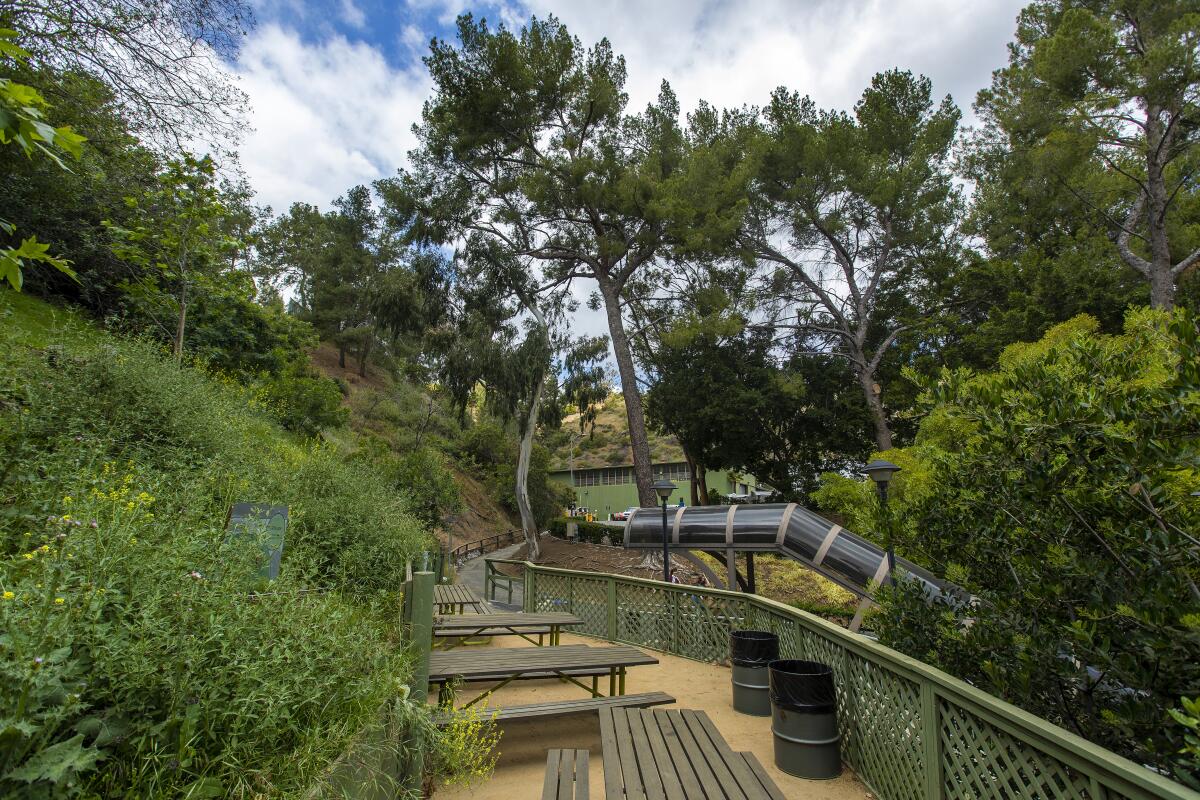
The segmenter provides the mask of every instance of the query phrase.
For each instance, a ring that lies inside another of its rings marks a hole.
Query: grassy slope
[[[589,435],[580,436],[578,415],[570,415],[565,419],[559,431],[544,437],[545,444],[551,452],[551,470],[563,470],[569,468],[572,445],[575,449],[574,468],[583,469],[632,464],[632,453],[628,441],[628,425],[624,401],[621,395],[615,394],[609,397],[598,411],[594,432],[589,427]],[[650,431],[649,438],[652,462],[657,463],[676,463],[684,461],[683,451],[674,437],[657,435]]]
[[[57,743],[81,756],[59,776],[101,792],[135,796],[175,796],[197,780],[225,795],[272,796],[300,793],[373,715],[405,668],[397,654],[391,602],[405,559],[430,541],[404,510],[404,499],[373,474],[345,462],[332,448],[303,444],[251,407],[246,394],[192,369],[178,369],[151,346],[107,335],[73,312],[0,289],[0,604],[0,716],[19,723],[5,743],[12,768]],[[281,578],[253,603],[247,598],[256,550],[252,544],[226,541],[224,513],[238,499],[289,504],[291,514]],[[48,776],[20,789],[37,794],[52,780]],[[0,795],[15,790],[0,778]]]

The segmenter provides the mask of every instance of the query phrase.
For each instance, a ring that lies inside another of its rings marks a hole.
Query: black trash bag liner
[[[730,643],[731,661],[733,665],[741,667],[766,667],[769,663],[778,659],[779,655],[778,636],[768,631],[746,630],[733,630],[730,635]]]
[[[780,708],[798,713],[822,714],[836,712],[836,697],[832,667],[818,662],[799,660],[775,660],[769,664],[769,694],[772,704]]]

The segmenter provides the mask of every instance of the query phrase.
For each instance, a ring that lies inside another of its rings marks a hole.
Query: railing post
[[[485,559],[484,599],[490,601],[494,599],[493,594],[493,563],[489,560]]]
[[[606,638],[610,641],[617,641],[618,628],[617,601],[617,590],[615,578],[609,577],[607,581],[606,591],[607,601],[607,634]]]
[[[536,612],[536,604],[535,600],[536,592],[536,574],[531,567],[525,566],[525,571],[523,593],[523,610],[528,613]]]
[[[924,679],[920,686],[920,691],[924,777],[924,797],[934,800],[941,800],[944,796],[939,709],[934,683]]]
[[[415,661],[410,696],[418,703],[422,704],[426,702],[428,691],[429,663],[432,644],[433,614],[434,574],[430,572],[418,572],[413,574],[412,587],[413,596],[411,607],[412,616],[410,630],[414,648]]]

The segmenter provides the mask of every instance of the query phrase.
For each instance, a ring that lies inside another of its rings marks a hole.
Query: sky
[[[297,200],[325,207],[348,188],[396,173],[416,141],[411,130],[432,87],[421,60],[432,37],[453,38],[455,17],[466,12],[516,29],[531,16],[556,15],[586,46],[606,37],[627,60],[630,109],[640,109],[656,96],[662,79],[671,83],[686,114],[701,98],[720,108],[762,103],[781,85],[811,96],[819,107],[850,110],[875,73],[898,66],[930,77],[936,96],[951,95],[971,125],[974,94],[989,84],[992,71],[1005,63],[1021,2],[1013,0],[694,0],[591,0],[465,3],[448,0],[254,0],[258,22],[232,67],[251,102],[251,127],[240,148],[242,164],[261,203],[280,213]],[[579,333],[606,333],[601,315],[584,311]],[[579,286],[578,295],[586,298],[592,287]]]

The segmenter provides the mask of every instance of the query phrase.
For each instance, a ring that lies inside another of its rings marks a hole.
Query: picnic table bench
[[[542,645],[542,636],[548,633],[550,646],[559,644],[562,627],[582,625],[584,620],[572,614],[555,612],[537,613],[458,614],[436,617],[434,623],[434,636],[445,639],[457,639],[456,644],[475,636],[517,635],[533,644],[532,634],[538,635],[537,645]]]
[[[462,614],[469,606],[475,614],[490,614],[491,608],[467,586],[463,584],[439,584],[434,586],[434,611],[435,615]]]
[[[596,697],[491,708],[486,710],[494,722],[502,722],[523,719],[557,717],[598,712],[601,708],[612,707],[636,707],[641,708],[675,703],[675,698],[663,692],[652,692],[637,694]],[[447,713],[435,715],[435,720],[438,725],[445,725],[454,717]]]
[[[610,708],[600,710],[605,795],[608,800],[784,800],[784,796],[753,753],[733,752],[705,712],[692,710],[656,710]]]
[[[588,770],[589,750],[552,749],[547,751],[547,764],[542,796],[542,800],[589,800]]]
[[[597,677],[609,674],[609,696],[624,694],[627,667],[659,663],[657,659],[633,647],[624,645],[597,647],[583,645],[569,646],[501,648],[479,651],[449,651],[432,653],[429,662],[429,682],[439,685],[439,698],[444,703],[452,699],[450,687],[454,681],[471,682],[498,681],[496,685],[467,703],[464,707],[475,703],[513,681],[557,677],[564,679],[590,692],[593,697],[600,697]],[[575,679],[581,676],[593,676],[592,687],[588,686]]]

